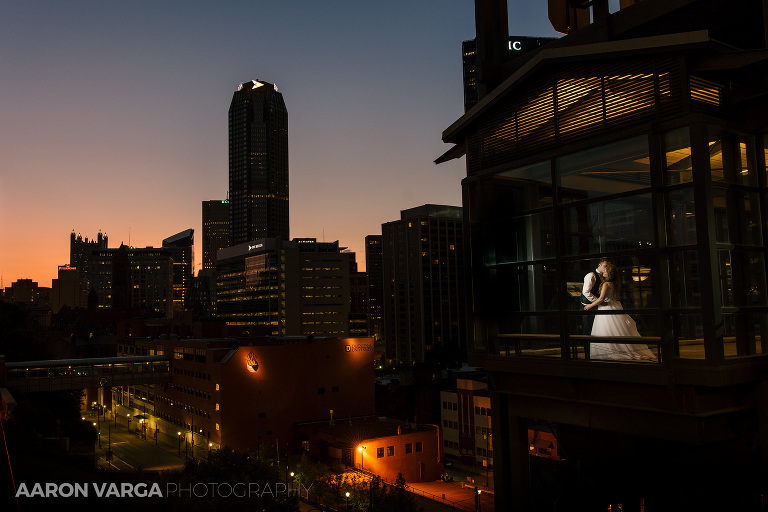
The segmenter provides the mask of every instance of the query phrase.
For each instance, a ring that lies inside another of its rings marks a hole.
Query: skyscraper
[[[211,200],[202,202],[202,234],[203,254],[202,269],[215,269],[216,255],[218,250],[229,247],[229,200]]]
[[[185,310],[187,305],[187,296],[194,273],[194,229],[188,229],[163,240],[162,247],[167,250],[173,259],[173,306],[174,312],[180,312]]]
[[[365,238],[365,249],[366,269],[368,285],[368,295],[367,300],[369,327],[368,331],[370,336],[374,337],[377,341],[383,337],[383,306],[384,296],[382,246],[382,235],[367,235]]]
[[[232,99],[229,111],[229,158],[230,246],[265,238],[289,239],[288,179],[288,138],[287,111],[281,94],[273,84],[257,80],[240,83]]]
[[[428,204],[402,211],[400,220],[382,224],[382,268],[384,299],[383,304],[384,330],[387,358],[397,363],[429,362],[448,363],[461,363],[466,355],[467,321],[466,314],[462,211],[460,207]]]

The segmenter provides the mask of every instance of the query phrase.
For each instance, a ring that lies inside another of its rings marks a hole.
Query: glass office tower
[[[715,507],[752,509],[765,493],[768,480],[768,300],[766,285],[768,110],[765,11],[762,2],[747,0],[737,9],[721,0],[656,1],[642,0],[517,60],[504,81],[443,133],[443,139],[456,145],[442,160],[465,153],[468,173],[463,182],[465,223],[471,259],[474,363],[488,369],[492,403],[496,508],[553,510],[553,500],[596,510],[622,504],[624,510]],[[605,338],[583,333],[584,310],[579,301],[584,275],[606,256],[618,267],[622,310],[592,312],[636,322],[639,336]],[[564,460],[557,468],[543,467],[529,455],[527,429],[536,421],[545,421],[554,431]],[[596,342],[649,347],[655,356],[645,360],[602,359],[593,355]]]
[[[229,111],[229,164],[230,246],[264,238],[289,239],[288,180],[288,122],[287,111],[282,95],[273,84],[257,80],[240,84],[233,96]]]

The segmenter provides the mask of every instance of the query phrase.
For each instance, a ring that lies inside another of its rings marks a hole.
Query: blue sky
[[[238,83],[256,78],[276,84],[284,96],[289,114],[291,236],[336,240],[358,253],[358,262],[364,262],[363,240],[366,234],[380,233],[380,224],[399,218],[400,210],[428,203],[461,205],[460,181],[464,175],[464,159],[437,166],[432,161],[446,150],[440,133],[462,114],[461,41],[474,38],[474,2],[470,0],[350,1],[344,0],[265,1],[173,2],[10,1],[0,5],[0,220],[0,268],[5,286],[19,278],[33,278],[45,287],[69,258],[69,234],[73,230],[91,238],[100,230],[109,236],[110,245],[159,246],[163,238],[192,227],[197,239],[196,265],[201,264],[201,201],[227,197],[227,109]],[[546,15],[547,1],[509,1],[511,35],[554,36]]]

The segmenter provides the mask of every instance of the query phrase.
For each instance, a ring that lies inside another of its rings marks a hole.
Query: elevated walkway
[[[6,362],[0,356],[0,388],[8,388],[14,391],[27,392],[55,391],[104,386],[117,386],[164,383],[170,379],[170,363],[169,356],[130,356],[128,357],[115,357],[80,359],[46,360],[17,362]]]

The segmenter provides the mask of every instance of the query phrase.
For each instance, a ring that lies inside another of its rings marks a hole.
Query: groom
[[[597,268],[585,275],[583,284],[582,293],[580,298],[582,305],[587,305],[596,300],[600,294],[600,286],[602,273],[610,262],[609,258],[600,258]],[[591,335],[594,318],[592,314],[583,315],[583,335]]]

